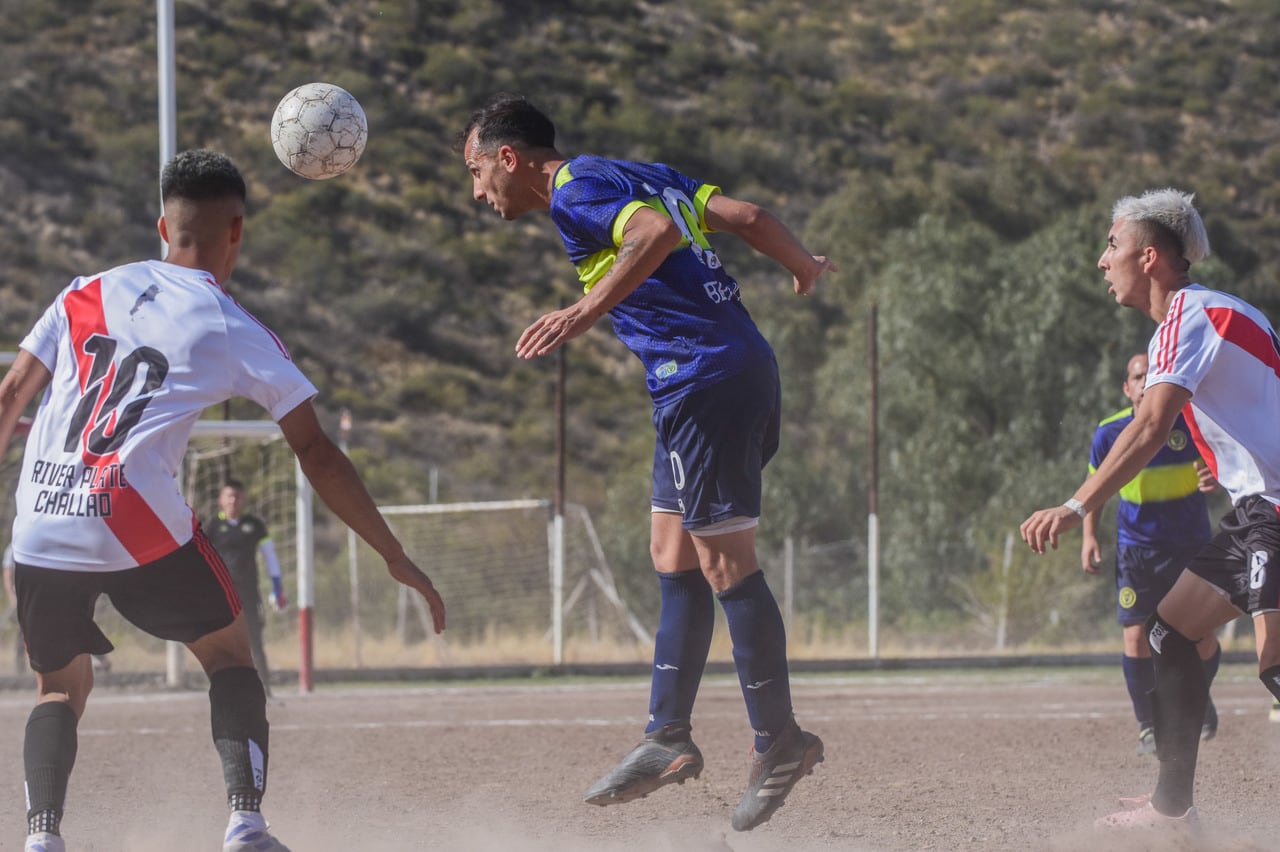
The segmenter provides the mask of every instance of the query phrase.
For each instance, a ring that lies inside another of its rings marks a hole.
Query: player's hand
[[[1059,537],[1062,533],[1081,525],[1083,521],[1076,512],[1064,505],[1037,511],[1021,524],[1020,531],[1023,539],[1035,553],[1042,554],[1046,551],[1046,545],[1056,550]]]
[[[287,608],[288,602],[283,589],[281,578],[272,577],[272,591],[269,596],[269,603],[276,612],[282,612]]]
[[[524,330],[516,344],[517,357],[527,360],[547,354],[572,339],[586,332],[594,323],[595,318],[586,313],[577,303],[562,309],[545,314]]]
[[[1201,460],[1196,460],[1194,464],[1198,477],[1198,490],[1203,493],[1212,493],[1218,489],[1219,484],[1210,469]]]
[[[1094,575],[1098,574],[1101,557],[1100,546],[1096,536],[1086,536],[1082,544],[1081,555],[1081,569],[1086,573]]]
[[[809,295],[812,291],[818,278],[823,274],[829,271],[833,272],[838,271],[838,267],[828,258],[824,256],[814,256],[813,259],[816,263],[812,270],[807,272],[803,275],[793,275],[794,293],[801,295]]]
[[[446,624],[445,604],[429,578],[406,555],[387,561],[388,572],[397,581],[418,591],[427,602],[432,618],[434,630],[438,634],[444,631]]]

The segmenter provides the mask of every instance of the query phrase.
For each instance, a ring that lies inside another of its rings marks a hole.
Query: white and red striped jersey
[[[239,395],[254,400],[277,421],[317,392],[291,359],[285,345],[227,294],[209,273],[159,261],[123,265],[93,277],[76,278],[54,301],[20,345],[50,369],[52,377],[30,429],[18,488],[13,543],[17,563],[57,569],[103,571],[128,569],[164,556],[192,539],[196,521],[178,486],[177,474],[193,425],[206,407]]]
[[[1190,391],[1193,397],[1182,411],[1201,455],[1234,504],[1245,496],[1258,495],[1280,506],[1280,341],[1267,318],[1253,306],[1231,295],[1193,284],[1176,292],[1167,315],[1149,344],[1149,368],[1145,386],[1169,381]]]

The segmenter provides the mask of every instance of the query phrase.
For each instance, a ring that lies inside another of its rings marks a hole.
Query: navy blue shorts
[[[123,617],[145,632],[162,639],[189,643],[232,623],[242,607],[226,568],[202,531],[198,529],[191,541],[165,556],[132,569],[105,572],[61,570],[16,564],[14,575],[18,614],[32,669],[44,673],[59,671],[80,654],[104,655],[115,648],[93,619],[97,598],[104,593]]]
[[[759,518],[761,510],[762,470],[779,448],[781,395],[777,364],[771,360],[767,364],[743,372],[654,411],[653,418],[657,436],[654,455],[652,504],[655,509],[682,513],[684,529],[695,530],[735,517]]]
[[[1159,602],[1170,590],[1201,547],[1197,546],[1177,549],[1161,549],[1128,545],[1119,547],[1116,560],[1117,620],[1122,627],[1143,623],[1154,613]]]
[[[1280,508],[1257,495],[1244,499],[1221,519],[1218,532],[1208,545],[1199,551],[1188,567],[1194,573],[1219,588],[1235,607],[1249,615],[1280,610]]]

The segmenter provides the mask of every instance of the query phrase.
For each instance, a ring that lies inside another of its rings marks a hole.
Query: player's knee
[[[1198,663],[1199,657],[1195,642],[1186,637],[1156,613],[1149,618],[1144,627],[1144,632],[1147,642],[1158,665],[1162,662],[1171,664],[1193,659]]]

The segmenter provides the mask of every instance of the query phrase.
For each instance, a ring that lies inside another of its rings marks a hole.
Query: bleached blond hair
[[[1154,239],[1161,231],[1176,239],[1181,256],[1189,264],[1197,262],[1209,256],[1210,248],[1208,236],[1200,215],[1193,205],[1194,195],[1170,188],[1148,190],[1140,196],[1127,196],[1116,201],[1113,208],[1113,223],[1120,220],[1146,225]]]

